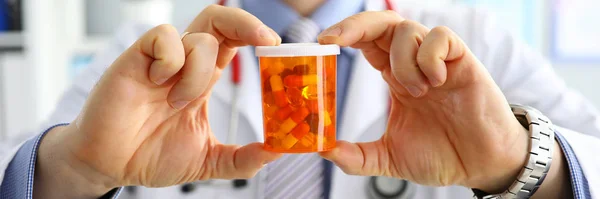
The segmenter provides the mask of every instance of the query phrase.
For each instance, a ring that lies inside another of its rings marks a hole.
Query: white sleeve
[[[519,40],[506,30],[499,29],[495,24],[493,18],[482,10],[466,7],[456,6],[442,9],[409,9],[400,12],[410,19],[418,21],[431,28],[438,26],[447,26],[457,33],[469,47],[476,56],[486,67],[510,103],[517,103],[535,107],[546,115],[556,124],[580,132],[600,137],[600,119],[598,110],[586,99],[582,95],[566,86],[564,81],[554,72],[550,63],[538,52],[534,51],[523,42]]]
[[[34,131],[25,133],[8,140],[0,140],[0,184],[3,180],[5,170],[17,151],[25,141],[34,137],[45,131],[48,128],[56,124],[63,123],[71,123],[79,113],[87,97],[94,86],[104,72],[120,54],[132,44],[145,32],[152,27],[148,26],[135,24],[127,24],[117,31],[114,38],[94,57],[93,62],[75,78],[72,85],[68,89],[62,96],[54,111],[47,120]]]

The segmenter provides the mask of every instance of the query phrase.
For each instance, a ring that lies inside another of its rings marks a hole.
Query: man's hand
[[[182,39],[176,29],[167,25],[159,26],[149,31],[130,47],[108,68],[91,93],[81,113],[73,123],[49,132],[41,145],[36,173],[35,196],[47,198],[53,196],[62,198],[87,196],[96,197],[115,187],[130,185],[141,185],[151,187],[160,187],[213,178],[250,178],[265,164],[276,159],[281,155],[263,150],[260,142],[245,146],[223,145],[216,140],[209,125],[207,111],[211,88],[235,53],[238,46],[251,45],[278,45],[281,41],[278,35],[255,17],[240,9],[209,5],[193,22],[186,31],[191,32]],[[66,187],[60,185],[70,181],[82,183]]]
[[[528,133],[515,118],[503,94],[484,67],[470,51],[459,37],[446,27],[437,27],[431,30],[418,23],[401,18],[397,13],[390,11],[382,12],[364,12],[351,17],[325,30],[319,37],[319,43],[334,43],[343,46],[350,46],[360,49],[372,66],[381,72],[390,89],[392,106],[386,132],[379,140],[367,143],[351,143],[339,141],[335,150],[322,153],[322,156],[332,161],[347,173],[361,175],[379,175],[403,178],[420,184],[437,186],[458,185],[480,189],[492,193],[498,193],[507,189],[515,180],[527,160],[529,139]]]

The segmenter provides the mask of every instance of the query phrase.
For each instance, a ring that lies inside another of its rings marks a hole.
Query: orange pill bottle
[[[259,60],[261,78],[264,133],[264,146],[267,150],[284,153],[305,153],[325,151],[334,149],[336,140],[336,78],[337,56],[340,52],[340,47],[336,45],[322,45],[314,43],[295,43],[291,44],[282,44],[278,46],[258,46],[254,51]]]

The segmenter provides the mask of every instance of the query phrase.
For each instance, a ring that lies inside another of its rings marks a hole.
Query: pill
[[[310,128],[307,123],[302,123],[298,125],[288,134],[285,137],[281,142],[282,147],[286,149],[288,149],[295,145],[298,141],[300,139],[309,133]]]
[[[274,99],[276,105],[280,107],[284,107],[288,105],[288,102],[285,95],[285,90],[284,90],[281,77],[278,75],[274,75],[270,77],[270,82]]]
[[[318,130],[319,124],[319,115],[317,114],[312,113],[307,116],[305,120],[310,127],[310,132],[317,133],[319,132],[319,128]]]
[[[306,147],[308,147],[312,146],[315,141],[315,136],[312,132],[307,134],[301,139],[299,140],[300,144]]]
[[[319,109],[318,111],[318,100],[314,99],[309,99],[311,100],[305,100],[306,106],[311,113],[318,113]]]
[[[336,136],[336,129],[335,125],[331,125],[326,127],[325,126],[325,130],[323,134],[326,137],[335,138]]]
[[[305,107],[301,107],[291,114],[290,117],[283,121],[283,122],[280,126],[280,128],[278,134],[281,135],[285,135],[291,131],[298,123],[302,122],[309,113],[309,112]]]
[[[311,68],[309,65],[305,64],[301,65],[296,65],[293,72],[297,75],[313,74],[317,74],[316,67],[312,66]]]
[[[293,111],[292,107],[290,106],[286,106],[286,107],[278,109],[275,113],[275,118],[280,121],[283,121],[288,118]]]
[[[274,98],[272,92],[265,92],[265,94],[263,96],[264,99],[263,100],[264,103],[269,106],[274,106],[275,104]]]
[[[303,122],[295,127],[288,135],[292,135],[293,136],[297,139],[301,139],[304,136],[309,133],[310,129],[309,125],[305,122]]]
[[[290,75],[293,75],[294,74],[293,70],[289,69],[285,69],[281,74],[282,75],[280,75],[282,79],[286,79],[284,78]]]
[[[275,120],[277,119],[272,119],[267,122],[266,130],[269,132],[277,132],[279,129],[280,125],[279,121]]]
[[[317,75],[288,75],[284,80],[284,82],[285,86],[290,87],[299,87],[308,85],[312,85],[317,84]]]
[[[335,112],[336,106],[336,96],[335,92],[331,93],[328,93],[325,98],[325,109],[331,112]]]
[[[303,107],[299,108],[294,112],[291,114],[290,119],[292,119],[294,122],[299,123],[306,118],[307,115],[308,117],[309,112],[307,108]]]
[[[265,116],[269,117],[267,118],[272,118],[277,116],[276,113],[279,109],[277,106],[272,106],[266,105],[262,108],[264,108]]]
[[[274,62],[266,69],[269,74],[272,75],[277,75],[283,71],[284,70],[284,66],[283,63],[279,62]]]
[[[301,90],[297,88],[288,88],[286,92],[290,104],[295,107],[303,106],[304,105],[304,101]]]
[[[270,81],[270,77],[269,79],[266,79],[263,84],[263,92],[271,92],[272,90]]]
[[[265,146],[269,146],[273,148],[277,148],[280,147],[281,143],[282,142],[278,139],[274,137],[267,137],[265,142]]]
[[[323,111],[323,115],[322,113],[324,120],[324,126],[328,126],[331,125],[332,121],[331,119],[328,111]]]
[[[316,85],[308,85],[302,89],[302,96],[306,99],[317,99],[318,97],[318,89]]]

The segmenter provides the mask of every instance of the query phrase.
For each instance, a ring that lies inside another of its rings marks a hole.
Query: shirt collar
[[[242,0],[242,8],[260,19],[264,23],[280,35],[284,33],[288,25],[294,23],[301,17],[296,11],[280,0]],[[327,28],[342,20],[363,10],[364,10],[364,0],[328,0],[309,17],[323,29]]]
[[[288,26],[301,18],[299,14],[281,0],[242,0],[241,7],[261,20],[263,23],[271,28],[280,35],[284,34]],[[323,30],[348,17],[365,10],[364,5],[364,0],[326,0],[309,18],[311,19]],[[354,50],[350,48],[342,48],[342,50],[353,55]]]

